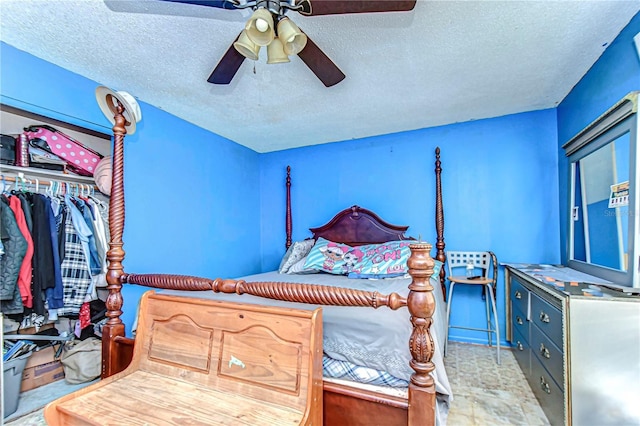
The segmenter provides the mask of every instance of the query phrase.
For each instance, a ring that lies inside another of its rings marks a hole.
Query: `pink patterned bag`
[[[50,126],[44,125],[35,125],[24,129],[24,133],[27,137],[31,145],[45,150],[57,156],[67,162],[67,168],[74,173],[84,176],[93,176],[94,170],[98,163],[104,156],[65,134]]]

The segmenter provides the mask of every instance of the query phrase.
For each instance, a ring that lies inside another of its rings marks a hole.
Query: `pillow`
[[[407,261],[411,254],[409,246],[412,241],[392,241],[380,244],[374,244],[355,247],[352,251],[349,260],[353,259],[353,263],[348,266],[349,272],[355,272],[359,274],[387,275],[392,274],[403,274],[408,272]]]
[[[290,267],[286,273],[287,274],[309,274],[318,273],[319,271],[315,269],[305,269],[305,267],[306,257],[301,259]]]
[[[316,242],[312,239],[307,239],[299,242],[294,242],[287,250],[281,261],[278,272],[282,274],[287,272],[291,267],[300,260],[306,257],[311,249]]]
[[[345,274],[349,272],[347,261],[351,262],[351,256],[345,259],[345,255],[353,248],[347,245],[333,242],[320,237],[312,248],[307,257],[304,265],[304,269],[311,269],[336,274]]]
[[[348,278],[355,279],[382,279],[395,278],[404,276],[409,277],[409,275],[405,273],[399,273],[377,274],[372,274],[353,272],[348,272]],[[441,270],[443,263],[435,259],[433,259],[435,263],[433,270],[432,278],[439,279],[440,270]]]
[[[441,261],[434,259],[433,259],[435,263],[433,270],[434,271],[432,275],[433,278],[437,278],[439,279],[440,270],[441,270],[443,264]]]

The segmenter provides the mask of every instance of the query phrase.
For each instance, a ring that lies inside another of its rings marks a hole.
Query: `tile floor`
[[[454,396],[447,423],[452,426],[483,425],[516,425],[547,426],[549,423],[536,398],[530,388],[511,350],[502,348],[501,353],[501,365],[496,364],[496,351],[494,347],[449,342],[445,365]]]
[[[43,407],[49,402],[69,393],[80,389],[94,382],[73,385],[67,384],[63,379],[50,384],[28,391],[21,393],[17,410],[11,415],[4,419],[4,426],[46,426],[42,412]]]
[[[450,342],[445,364],[454,394],[454,400],[449,414],[448,425],[452,426],[499,425],[544,426],[549,424],[535,397],[531,391],[511,351],[507,348],[501,351],[501,366],[497,365],[495,361],[496,355],[495,348]],[[45,426],[41,404],[54,399],[77,388],[60,381],[22,394],[18,411],[6,419],[5,426]],[[41,401],[40,405],[34,405],[34,401]]]

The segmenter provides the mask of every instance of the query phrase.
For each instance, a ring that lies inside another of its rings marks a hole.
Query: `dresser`
[[[557,265],[513,264],[504,264],[507,301],[507,339],[511,342],[517,361],[546,415],[552,425],[639,425],[640,419],[640,297],[605,286],[611,283],[566,267]]]

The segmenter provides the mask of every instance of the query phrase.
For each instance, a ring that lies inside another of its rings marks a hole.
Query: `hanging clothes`
[[[33,304],[33,298],[31,289],[32,273],[32,260],[34,248],[33,241],[27,225],[25,216],[20,199],[16,196],[9,196],[9,204],[11,209],[14,213],[18,226],[23,236],[27,242],[27,250],[22,262],[17,282],[24,307],[28,308],[32,308]]]
[[[27,242],[19,228],[14,214],[10,207],[8,199],[3,195],[0,198],[0,237],[2,240],[4,251],[0,265],[0,311],[5,314],[19,314],[24,311],[22,299],[17,282],[22,263],[28,247]]]
[[[13,194],[13,195],[18,197],[20,200],[25,219],[29,232],[31,233],[33,228],[32,207],[30,202],[27,197],[27,194],[23,192],[18,192]]]
[[[108,209],[100,200],[97,200],[89,197],[88,202],[92,208],[94,213],[94,228],[96,231],[96,245],[98,252],[98,256],[101,261],[101,270],[99,274],[92,277],[92,288],[102,288],[107,287],[106,277],[107,269],[107,260],[106,255],[109,248],[108,239],[108,233],[106,229],[108,226],[104,223],[102,215],[99,210],[103,208]]]
[[[64,205],[61,197],[50,197],[51,207],[55,217],[57,234],[58,252],[60,253],[60,257],[61,263],[65,252],[65,228],[64,224],[66,220],[67,211],[64,209]]]
[[[97,251],[95,234],[96,234],[93,223],[93,214],[86,201],[78,197],[72,197],[72,201],[81,213],[89,232],[87,237],[88,241],[90,270],[92,275],[99,274],[101,270],[101,262],[98,256],[98,251]]]
[[[0,297],[3,313],[23,315],[22,326],[34,325],[36,328],[46,320],[55,321],[59,316],[77,318],[84,303],[97,299],[96,286],[106,287],[108,237],[108,204],[92,196],[72,195],[68,192],[63,196],[56,196],[51,191],[51,185],[45,194],[29,192],[24,188],[2,197],[0,216],[0,241],[2,249],[0,253]]]
[[[53,280],[54,284],[53,288],[47,288],[45,292],[46,294],[47,305],[49,312],[49,319],[53,320],[57,319],[57,315],[58,309],[64,307],[64,294],[61,271],[61,255],[59,249],[59,235],[55,216],[50,198],[46,196],[42,196],[42,200],[46,207],[46,211],[49,223],[50,238],[52,250],[53,262]]]
[[[101,218],[104,225],[104,237],[106,242],[107,242],[106,246],[108,251],[108,242],[110,241],[109,218],[109,208],[108,204],[94,197],[89,197],[94,203]]]
[[[65,235],[65,249],[61,267],[64,297],[63,295],[63,307],[58,310],[58,316],[74,315],[78,315],[88,290],[91,283],[91,278],[87,256],[88,248],[83,247],[83,242],[74,225],[74,221],[85,221],[82,217],[74,216],[71,203],[64,203],[65,215],[64,229]],[[83,227],[80,223],[78,227]]]
[[[99,209],[101,208],[94,198],[89,198],[86,203],[91,207],[93,214],[93,223],[95,231],[96,243],[96,247],[98,252],[98,256],[101,262],[101,272],[106,272],[106,256],[109,246],[108,244],[106,227]]]
[[[40,194],[32,193],[26,198],[30,200],[32,208],[32,219],[33,223],[32,236],[34,244],[33,269],[33,281],[32,290],[34,302],[33,304],[34,312],[39,315],[44,315],[47,313],[45,309],[45,292],[49,289],[53,289],[55,285],[55,276],[54,259],[52,239],[49,216],[50,204],[47,198]]]

